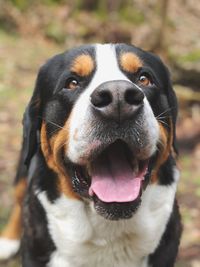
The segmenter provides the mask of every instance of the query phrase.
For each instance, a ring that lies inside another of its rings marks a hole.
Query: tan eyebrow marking
[[[87,76],[91,74],[94,69],[94,62],[91,56],[90,55],[82,54],[75,58],[73,62],[70,70],[73,72],[74,72],[80,76]]]
[[[123,70],[129,72],[137,72],[139,68],[141,68],[143,64],[141,59],[138,56],[131,52],[124,52],[126,53],[122,53],[120,57],[120,64]]]

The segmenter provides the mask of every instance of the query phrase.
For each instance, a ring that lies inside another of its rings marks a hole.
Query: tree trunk
[[[167,28],[167,19],[168,11],[170,0],[161,0],[159,1],[160,9],[160,24],[157,35],[156,40],[152,49],[152,50],[157,52],[161,52],[166,49],[165,36]]]

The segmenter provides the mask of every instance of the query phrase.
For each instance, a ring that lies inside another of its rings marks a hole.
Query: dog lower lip
[[[96,208],[97,213],[106,219],[110,220],[114,220],[114,221],[122,219],[130,219],[137,210],[139,207],[141,202],[141,198],[139,197],[134,201],[130,202],[118,203],[119,202],[108,203],[102,202],[95,194],[93,197],[94,204],[95,210]],[[140,197],[142,193],[143,192],[140,192]]]

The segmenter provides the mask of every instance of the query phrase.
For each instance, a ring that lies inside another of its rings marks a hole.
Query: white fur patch
[[[6,238],[2,238],[4,237],[0,238],[0,260],[6,260],[13,256],[19,251],[20,245],[20,241],[18,240],[14,240]]]
[[[37,192],[38,198],[46,212],[47,216],[49,232],[56,247],[56,251],[52,255],[48,267],[126,267],[148,267],[148,255],[154,252],[158,245],[165,229],[172,211],[176,188],[176,182],[169,186],[149,185],[142,195],[142,203],[138,210],[130,220],[110,221],[105,219],[97,214],[93,207],[93,202],[89,202],[85,203],[81,201],[69,199],[63,195],[52,204],[48,200],[45,192]]]

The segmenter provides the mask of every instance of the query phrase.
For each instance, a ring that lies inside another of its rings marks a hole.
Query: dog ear
[[[172,120],[173,128],[173,145],[172,143],[175,152],[177,153],[176,138],[176,123],[178,111],[178,103],[176,95],[172,85],[171,77],[170,72],[166,65],[163,62],[160,57],[151,52],[149,52],[148,58],[151,63],[152,69],[157,68],[158,73],[160,73],[160,77],[162,77],[162,83],[164,86],[163,88],[166,93],[169,106],[169,113]]]
[[[41,70],[38,75],[35,87],[31,99],[26,108],[23,118],[23,145],[24,161],[25,165],[29,166],[31,159],[36,152],[38,148],[39,140],[39,132],[41,127],[42,111],[41,106],[42,108],[41,85],[40,87],[41,81]]]
[[[178,153],[178,151],[176,143],[176,124],[178,112],[178,103],[176,95],[174,90],[173,87],[171,79],[169,70],[167,68],[168,78],[167,84],[168,82],[167,91],[167,96],[169,105],[171,109],[172,120],[173,126],[173,147],[175,152]]]
[[[45,104],[50,97],[57,83],[57,78],[63,70],[64,59],[63,54],[59,54],[49,59],[40,69],[38,74],[34,91],[30,101],[25,111],[23,121],[23,143],[24,159],[24,163],[29,166],[30,161],[33,156],[36,152],[39,147],[40,143],[40,132],[42,121],[42,117]]]

